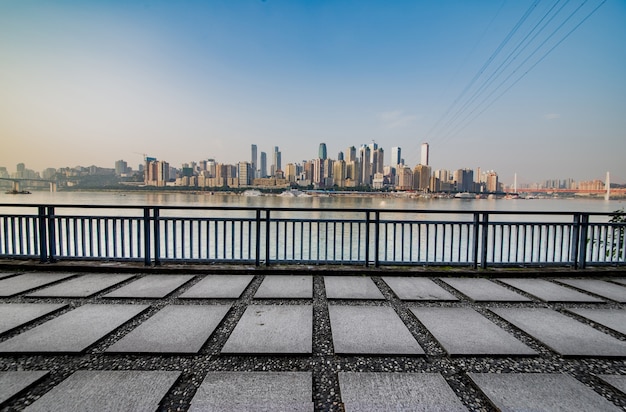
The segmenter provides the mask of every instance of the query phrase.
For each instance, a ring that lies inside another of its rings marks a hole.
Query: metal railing
[[[30,205],[0,204],[0,258],[19,259],[39,259],[42,263],[63,260],[138,261],[152,266],[168,262],[203,263],[235,263],[261,265],[284,264],[336,264],[374,266],[466,266],[477,268],[512,266],[567,266],[577,268],[626,265],[625,223],[609,219],[616,214],[570,212],[505,212],[481,211],[333,209],[137,206]]]

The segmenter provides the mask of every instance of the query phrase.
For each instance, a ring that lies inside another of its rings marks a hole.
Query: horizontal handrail
[[[625,223],[611,219],[617,213],[534,211],[467,211],[402,209],[284,208],[213,206],[146,206],[51,204],[0,204],[0,257],[15,259],[39,259],[42,263],[66,260],[142,261],[147,265],[159,265],[166,262],[242,263],[260,265],[283,264],[333,264],[385,266],[389,265],[494,267],[503,266],[567,266],[581,269],[589,266],[626,265]]]

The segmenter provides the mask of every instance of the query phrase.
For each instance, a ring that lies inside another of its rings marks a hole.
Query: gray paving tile
[[[626,395],[626,375],[598,375],[598,377],[616,389],[620,391]]]
[[[298,298],[311,299],[313,296],[313,281],[312,276],[268,275],[264,279],[256,293],[254,298],[267,298],[271,299],[280,298]]]
[[[564,356],[626,357],[626,341],[620,341],[591,327],[550,309],[538,308],[494,308],[490,310],[535,338],[558,353]]]
[[[486,279],[472,278],[444,278],[440,279],[460,292],[467,296],[472,300],[477,302],[484,301],[522,302],[531,301],[531,300],[508,289]]]
[[[157,410],[160,402],[179,377],[180,372],[166,371],[78,371],[53,388],[30,406],[25,411],[68,412],[76,411],[87,412],[116,411],[153,412]]]
[[[600,280],[594,279],[556,279],[557,281],[604,297],[622,303],[626,302],[626,287],[621,286]]]
[[[525,356],[538,354],[536,352],[474,310],[467,308],[412,308],[411,310],[422,324],[429,330],[449,355],[485,355],[489,356],[520,355]]]
[[[496,374],[490,373],[468,373],[469,376],[497,408],[502,411],[545,411],[558,412],[599,411],[619,411],[620,409],[587,386],[570,376],[563,374],[521,373]]]
[[[232,305],[169,305],[155,314],[106,350],[108,352],[169,353],[197,353],[210,336],[229,310]]]
[[[234,410],[239,411],[313,411],[314,407],[312,400],[312,376],[310,372],[209,372],[192,399],[189,411],[193,412]]]
[[[33,297],[89,297],[133,277],[135,275],[121,274],[88,274],[45,288],[29,294],[26,296]]]
[[[523,279],[498,279],[509,285],[521,290],[546,302],[578,302],[599,303],[604,301],[600,299],[574,290],[542,279]]]
[[[249,305],[222,349],[222,353],[312,353],[312,307],[308,305]]]
[[[56,273],[31,273],[0,280],[0,297],[7,297],[16,295],[26,291],[40,287],[75,275],[71,273]]]
[[[329,305],[329,311],[334,349],[335,353],[350,354],[397,354],[420,355],[424,354],[423,350],[392,308],[388,307],[368,306],[347,306]]]
[[[324,279],[326,294],[328,299],[384,299],[384,297],[378,288],[371,279],[370,277],[354,276],[325,276]]]
[[[0,405],[46,376],[49,373],[46,371],[7,371],[3,372],[0,372]]]
[[[162,298],[168,295],[195,277],[192,275],[148,275],[102,296],[108,298]]]
[[[0,279],[3,279],[14,275],[16,273],[9,272],[11,273],[7,272],[8,273],[2,272],[4,273],[0,273]]]
[[[17,303],[12,303],[8,304],[0,304],[0,334],[4,333],[18,327],[68,306],[64,304],[41,304],[27,303],[23,304]]]
[[[438,373],[364,373],[340,372],[338,376],[342,399],[346,412],[357,411],[403,411],[444,412],[463,411],[467,410],[442,376]]]
[[[180,298],[239,298],[245,289],[255,276],[252,275],[208,275],[180,296]]]
[[[87,304],[62,315],[0,343],[0,353],[29,353],[40,352],[44,353],[57,352],[68,353],[81,352],[147,308],[149,305],[121,305]]]
[[[610,278],[609,280],[613,282],[621,284],[626,286],[626,278]]]
[[[424,300],[439,301],[454,301],[458,300],[457,298],[431,280],[426,278],[416,277],[383,277],[384,282],[389,286],[398,297],[403,300],[410,300],[419,301]]]
[[[626,310],[620,309],[584,309],[568,309],[568,311],[572,312],[605,326],[613,330],[626,335]]]

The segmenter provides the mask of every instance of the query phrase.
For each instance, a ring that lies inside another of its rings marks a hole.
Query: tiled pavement
[[[253,274],[137,274],[15,273],[3,271],[0,278],[0,410],[66,411],[175,410],[369,411],[382,410],[451,411],[476,410],[626,410],[626,289],[623,279],[576,279],[562,277],[492,279],[379,275],[333,276],[331,272],[294,271],[292,275]]]

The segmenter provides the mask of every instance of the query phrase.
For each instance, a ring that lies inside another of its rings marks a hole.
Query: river
[[[25,195],[0,194],[0,204],[89,205],[176,206],[216,206],[239,207],[261,207],[276,208],[299,207],[318,209],[332,208],[363,209],[438,210],[465,212],[472,211],[483,211],[522,212],[526,211],[547,212],[592,212],[609,213],[626,207],[625,199],[606,200],[595,198],[583,198],[561,199],[557,198],[531,199],[439,199],[366,196],[361,197],[349,196],[332,196],[286,197],[269,195],[251,196],[228,194],[190,193],[101,192],[45,192],[41,191]]]

